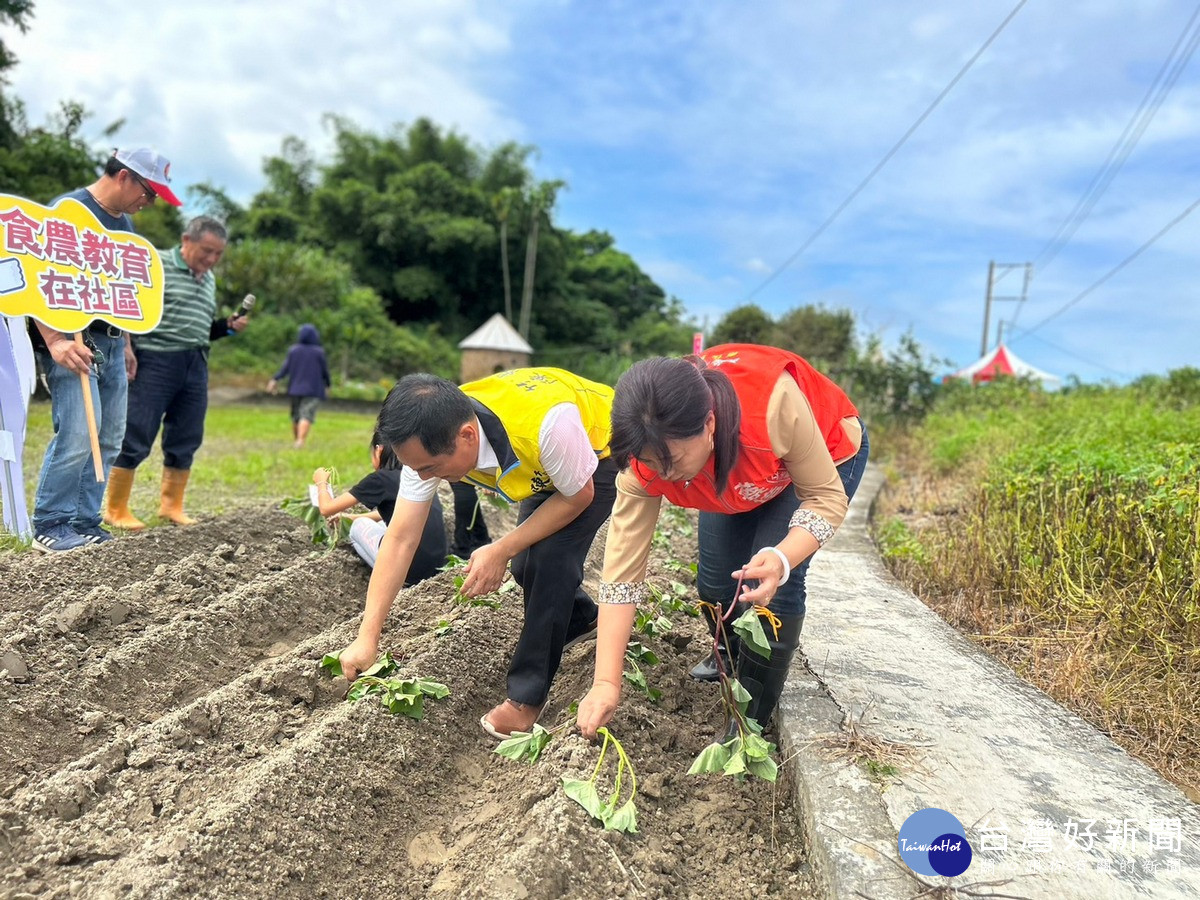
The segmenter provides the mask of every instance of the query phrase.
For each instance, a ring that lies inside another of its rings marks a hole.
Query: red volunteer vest
[[[853,454],[856,449],[841,424],[841,419],[858,414],[854,405],[838,386],[798,355],[772,347],[747,344],[721,344],[699,354],[710,367],[717,368],[730,379],[740,403],[739,455],[721,495],[716,493],[714,459],[711,455],[701,472],[689,482],[664,480],[635,458],[630,467],[649,494],[664,497],[677,506],[727,514],[750,511],[776,497],[791,484],[791,477],[771,446],[766,419],[769,397],[782,372],[793,376],[808,401],[832,459],[841,460]]]

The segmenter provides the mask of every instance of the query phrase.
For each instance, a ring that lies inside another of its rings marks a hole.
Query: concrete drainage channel
[[[797,795],[818,883],[829,898],[911,898],[931,886],[953,886],[968,896],[1009,896],[1052,900],[1143,897],[1159,899],[1200,897],[1200,811],[1184,794],[1088,724],[990,658],[895,582],[883,565],[867,533],[867,513],[884,480],[878,471],[869,470],[845,524],[814,562],[808,577],[809,602],[802,646],[808,669],[797,660],[780,706],[782,752],[793,760]],[[957,877],[918,876],[899,856],[898,837],[910,815],[934,807],[958,817],[973,852],[969,868]],[[894,775],[882,789],[853,758],[862,749],[881,748],[895,760]]]

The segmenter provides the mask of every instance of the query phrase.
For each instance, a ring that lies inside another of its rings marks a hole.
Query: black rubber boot
[[[721,656],[721,664],[726,675],[732,677],[737,657],[738,640],[732,629],[732,621],[737,616],[731,616],[725,623],[725,632],[726,644],[718,643],[717,650]],[[714,682],[719,679],[719,671],[715,652],[711,652],[688,672],[690,676],[698,681]],[[710,607],[700,607],[706,621],[710,635],[715,638],[717,634],[716,620]]]
[[[776,707],[786,681],[792,659],[798,646],[804,620],[804,615],[792,616],[779,616],[780,626],[777,639],[764,619],[764,627],[771,652],[770,659],[765,659],[748,648],[739,654],[737,679],[751,696],[746,712],[747,716],[756,720],[765,729]]]

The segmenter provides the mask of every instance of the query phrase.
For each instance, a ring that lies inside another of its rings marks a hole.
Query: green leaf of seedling
[[[723,769],[723,774],[733,776],[746,774],[748,770],[746,757],[743,751],[739,749],[731,754]]]
[[[383,706],[394,714],[401,714],[419,720],[424,716],[423,704],[424,696],[419,692],[414,695],[402,693],[393,694],[385,698]]]
[[[582,780],[572,779],[562,776],[564,792],[582,807],[594,818],[603,822],[602,811],[604,805],[599,796],[594,782]]]
[[[383,685],[378,679],[359,677],[351,686],[347,694],[347,699],[352,703],[372,694],[381,693],[385,692]]]
[[[747,759],[746,766],[750,774],[754,775],[770,782],[775,782],[778,774],[778,766],[774,759],[768,757],[764,759]]]
[[[450,690],[446,685],[432,680],[421,678],[416,678],[413,685],[423,694],[438,699],[443,699],[450,695]]]
[[[663,694],[661,690],[654,687],[648,687],[647,694],[652,703],[658,704],[661,701]]]
[[[626,658],[636,663],[642,663],[652,665],[656,665],[660,663],[659,657],[652,651],[639,642],[635,641],[630,641],[627,646],[626,654]]]
[[[395,671],[398,667],[389,652],[385,651],[376,661],[372,666],[362,672],[360,677],[370,677],[374,676],[379,677],[385,676]]]
[[[744,737],[744,748],[745,754],[748,760],[756,759],[760,760],[769,758],[770,754],[774,748],[774,745],[768,742],[760,736],[755,734],[749,734]]]
[[[771,651],[760,618],[752,607],[734,621],[733,626],[735,633],[742,638],[743,644],[764,658],[770,659]]]
[[[535,724],[531,732],[514,732],[510,738],[503,741],[496,747],[494,752],[511,759],[519,761],[524,760],[532,764],[538,759],[542,751],[549,742],[552,736],[549,731],[539,724]]]
[[[631,684],[643,693],[649,695],[649,686],[644,674],[639,670],[634,670],[630,671],[628,670],[623,673],[624,678]]]
[[[730,757],[730,749],[726,746],[715,742],[710,744],[697,756],[687,774],[700,774],[718,772],[722,772]]]
[[[452,623],[449,620],[441,619],[435,628],[434,633],[435,637],[440,638],[453,633],[454,627]]]
[[[319,667],[332,677],[343,676],[340,660],[340,651],[336,653],[324,655],[319,663]]]
[[[604,829],[609,830],[614,830],[626,833],[634,833],[638,832],[636,809],[632,798],[618,808],[611,810],[604,820]]]
[[[578,701],[573,701],[569,704],[568,711],[568,715],[573,716],[577,715],[578,711],[579,703]]]
[[[740,712],[744,714],[747,707],[752,698],[748,691],[743,687],[737,679],[729,679],[729,686],[732,698],[738,706]]]
[[[635,615],[634,629],[640,633],[648,634],[652,633],[652,627],[653,614],[651,613],[639,610]]]
[[[455,569],[462,568],[467,564],[467,560],[453,554],[448,554],[446,558],[446,563],[437,570],[441,572],[451,571]]]

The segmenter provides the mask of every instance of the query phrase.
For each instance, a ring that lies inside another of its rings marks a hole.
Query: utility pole
[[[987,286],[985,296],[985,306],[981,346],[981,356],[987,352],[989,348],[990,315],[992,303],[996,301],[1004,301],[1008,300],[1022,302],[1026,301],[1032,276],[1032,263],[996,263],[990,260],[989,265]],[[1020,295],[998,296],[994,295],[994,284],[1014,269],[1024,269],[1024,279]],[[1000,321],[998,331],[997,343],[1001,342],[1003,335],[1003,321]],[[997,278],[997,270],[1001,271]]]
[[[988,338],[990,327],[990,313],[991,309],[995,269],[996,265],[994,261],[989,261],[987,284],[985,298],[985,310],[984,314],[980,356],[982,357],[988,351]]]

